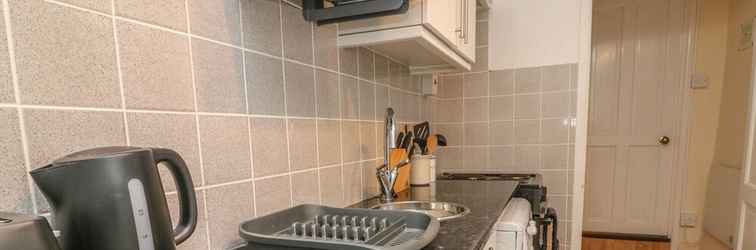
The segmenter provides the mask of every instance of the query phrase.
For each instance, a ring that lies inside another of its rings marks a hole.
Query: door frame
[[[581,249],[585,183],[588,125],[592,39],[592,24],[593,0],[579,0],[580,18],[579,23],[578,74],[577,97],[576,131],[574,159],[575,167],[572,187],[573,189],[571,249]],[[680,144],[673,171],[672,202],[669,213],[671,218],[668,229],[672,250],[679,249],[683,233],[682,228],[678,226],[687,187],[687,162],[689,135],[689,125],[692,112],[692,92],[689,87],[692,75],[695,70],[695,50],[696,46],[697,22],[700,11],[699,0],[686,0],[684,12],[687,32],[685,44],[686,46],[683,60],[686,64],[682,72],[680,85],[682,112],[679,126]]]

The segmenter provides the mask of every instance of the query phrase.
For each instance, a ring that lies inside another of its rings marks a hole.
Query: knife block
[[[398,172],[397,180],[394,186],[394,189],[397,193],[405,190],[410,187],[409,179],[410,181],[411,168],[412,168],[411,164],[407,164],[407,165],[399,169],[399,174]],[[404,161],[408,157],[406,149],[391,149],[389,156],[389,162],[390,166],[397,166],[400,162]]]

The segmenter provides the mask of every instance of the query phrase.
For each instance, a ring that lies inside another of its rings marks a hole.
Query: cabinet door
[[[477,0],[461,0],[461,7],[460,11],[461,15],[461,19],[460,23],[461,27],[461,33],[457,41],[457,46],[460,53],[465,59],[471,62],[475,62],[476,58],[475,56],[476,48],[476,26],[477,18],[476,14]]]
[[[461,33],[462,25],[460,25],[461,16],[461,2],[465,0],[423,0],[423,25],[434,33],[450,47],[454,48],[458,42],[459,36]]]

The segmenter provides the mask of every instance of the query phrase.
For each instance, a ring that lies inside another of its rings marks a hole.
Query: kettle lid
[[[149,150],[149,148],[140,147],[120,146],[113,146],[109,147],[102,147],[85,150],[73,153],[60,158],[52,162],[54,165],[96,159],[105,158],[109,158],[141,151]]]

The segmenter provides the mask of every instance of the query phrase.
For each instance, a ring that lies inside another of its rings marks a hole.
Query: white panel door
[[[737,250],[756,250],[756,170],[754,156],[756,156],[756,105],[756,60],[753,60],[750,99],[751,103],[749,111],[749,120],[747,135],[745,157],[739,200],[740,209],[737,238]],[[756,59],[756,49],[753,49],[751,58]],[[756,26],[753,26],[753,30],[756,31]]]
[[[682,75],[684,63],[684,43],[683,0],[596,0],[594,4],[589,127],[585,195],[584,231],[641,234],[668,235],[671,219],[672,183],[680,135],[681,103],[683,90]],[[663,143],[661,137],[668,138],[668,143]]]

